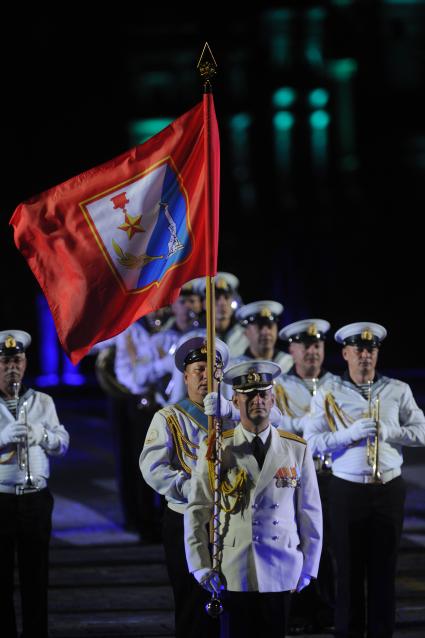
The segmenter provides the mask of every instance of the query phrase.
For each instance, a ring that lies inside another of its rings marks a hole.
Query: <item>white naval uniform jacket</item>
[[[359,476],[366,478],[372,474],[372,469],[367,460],[367,438],[348,445],[344,440],[345,430],[357,419],[369,416],[369,401],[360,394],[357,387],[347,378],[336,377],[321,387],[312,401],[311,415],[304,420],[304,434],[314,454],[332,453],[333,460],[332,473],[343,479],[357,481]],[[372,386],[371,397],[372,407],[379,396],[379,422],[385,428],[387,439],[379,441],[379,469],[385,482],[400,475],[403,460],[402,446],[418,446],[425,445],[425,415],[415,402],[410,387],[404,382],[384,376],[379,376]]]
[[[220,535],[222,547],[221,571],[228,591],[244,591],[277,592],[295,589],[302,571],[313,577],[317,576],[322,544],[322,511],[315,470],[310,452],[304,440],[272,427],[270,444],[261,472],[251,451],[251,447],[244,433],[243,425],[239,424],[232,435],[223,438],[222,475],[232,484],[239,469],[245,469],[248,477],[243,493],[242,505],[231,513],[220,510]],[[200,453],[198,463],[192,474],[189,502],[185,514],[185,538],[186,556],[190,571],[211,567],[206,526],[212,516],[213,498],[208,475],[208,467],[204,450]],[[291,473],[291,468],[295,469],[297,487],[293,486],[289,480],[285,486],[278,487],[277,473]]]
[[[50,473],[48,455],[57,456],[65,454],[69,445],[69,436],[63,425],[59,421],[53,400],[50,396],[44,393],[28,389],[19,399],[17,409],[18,421],[23,422],[22,408],[26,401],[27,424],[41,424],[46,428],[47,440],[38,445],[30,445],[29,450],[29,455],[31,474],[35,483],[40,489],[45,487]],[[0,447],[0,492],[6,492],[15,493],[15,486],[24,482],[26,473],[18,467],[16,451],[17,446],[13,443]],[[0,398],[0,431],[15,419],[4,401]]]
[[[303,420],[305,416],[309,414],[312,395],[309,388],[302,378],[293,373],[285,373],[278,376],[274,382],[274,391],[276,398],[276,403],[283,415],[283,423],[281,423],[281,427],[286,430],[302,435],[303,429]],[[326,372],[317,379],[317,389],[325,383],[330,381],[335,376],[329,372]]]

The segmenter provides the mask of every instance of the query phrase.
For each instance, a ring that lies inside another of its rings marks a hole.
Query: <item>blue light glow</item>
[[[59,383],[59,345],[56,334],[56,331],[51,313],[44,295],[39,294],[36,300],[39,340],[39,359],[41,373],[36,379],[36,384],[42,387],[56,385]]]

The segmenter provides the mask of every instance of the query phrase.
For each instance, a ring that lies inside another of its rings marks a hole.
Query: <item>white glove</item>
[[[311,580],[312,577],[308,574],[302,572],[298,582],[297,584],[296,591],[299,592],[310,584]]]
[[[353,422],[353,423],[347,430],[348,436],[350,441],[353,442],[358,441],[365,438],[369,436],[374,436],[376,433],[376,423],[374,419],[368,418],[362,418]]]
[[[0,431],[0,445],[4,446],[11,443],[16,443],[22,441],[23,437],[26,435],[27,429],[26,425],[19,423],[15,421],[10,423],[4,428]]]
[[[28,441],[29,445],[39,445],[43,442],[45,433],[46,431],[44,426],[40,423],[33,424],[28,424]]]
[[[209,570],[199,581],[200,585],[209,592],[219,594],[224,587],[219,574],[213,570]]]
[[[218,392],[211,392],[205,396],[203,403],[204,403],[204,410],[206,415],[215,416],[217,412],[218,400]],[[222,418],[232,418],[232,410],[233,402],[220,395],[220,412]]]

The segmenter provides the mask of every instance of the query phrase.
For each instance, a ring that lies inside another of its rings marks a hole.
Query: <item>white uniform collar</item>
[[[267,428],[260,432],[258,436],[260,437],[263,443],[267,443],[266,442],[269,436],[271,429],[271,425],[269,424]],[[245,429],[242,424],[242,430],[243,434],[247,441],[251,443],[255,437],[256,435],[255,433],[251,432],[246,429]]]

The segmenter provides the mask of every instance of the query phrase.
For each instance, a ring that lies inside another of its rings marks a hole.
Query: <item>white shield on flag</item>
[[[138,292],[153,284],[158,283],[170,267],[186,258],[190,249],[190,236],[187,220],[187,197],[175,171],[169,162],[165,161],[154,169],[123,184],[83,203],[85,215],[105,258],[127,292]]]

